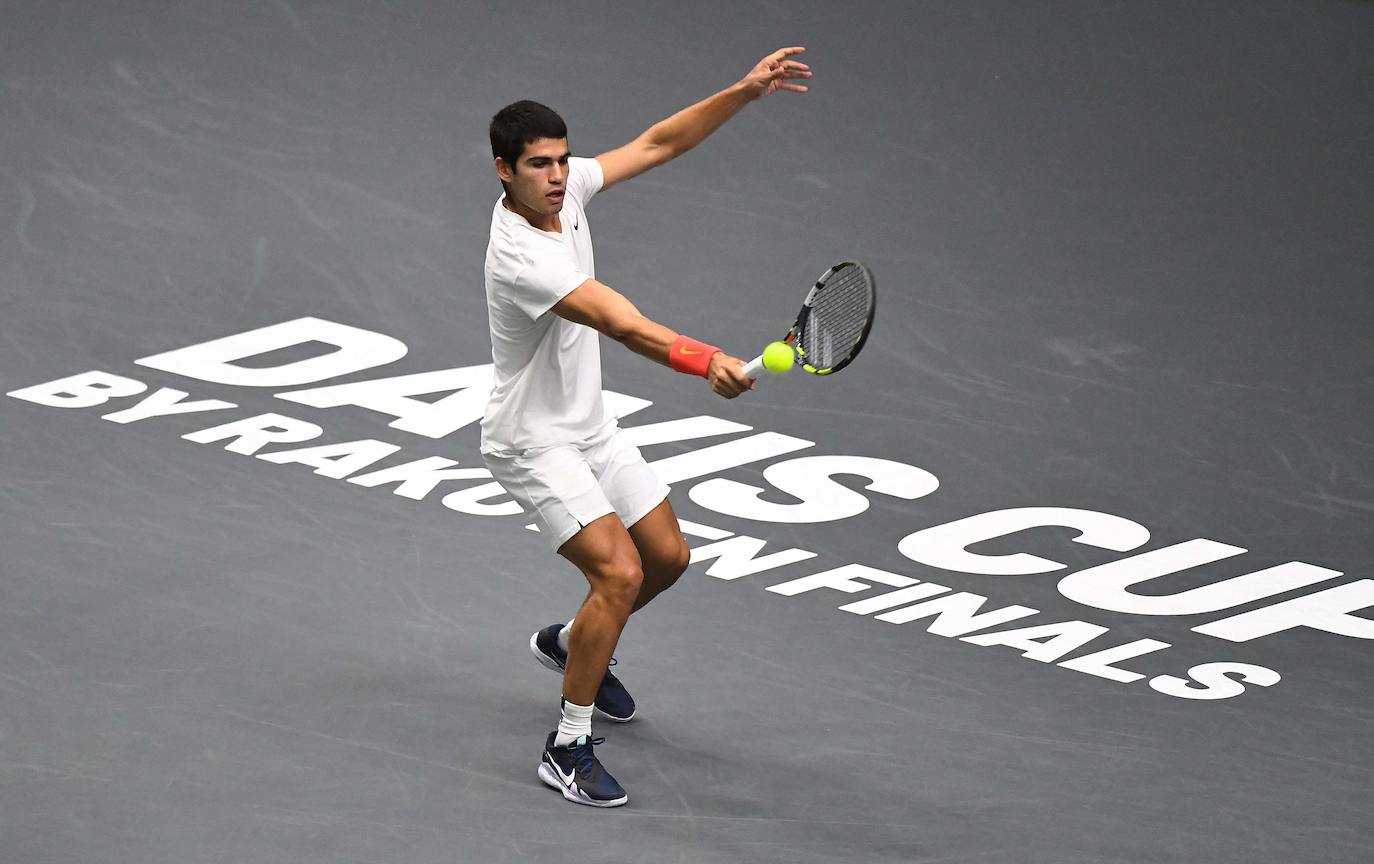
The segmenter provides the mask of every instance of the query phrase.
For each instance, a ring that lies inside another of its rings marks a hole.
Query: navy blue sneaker
[[[615,722],[628,722],[635,716],[636,704],[621,682],[607,669],[594,700],[594,706],[605,718]],[[530,649],[541,664],[552,671],[561,672],[565,670],[567,655],[558,645],[558,635],[565,625],[553,624],[533,634],[530,640]],[[613,658],[610,665],[615,665],[617,661]]]
[[[603,743],[605,739],[581,736],[572,744],[560,747],[555,745],[556,732],[550,732],[537,774],[544,783],[560,791],[566,799],[584,805],[598,807],[614,807],[626,804],[628,800],[626,792],[604,768],[593,752],[593,746]]]

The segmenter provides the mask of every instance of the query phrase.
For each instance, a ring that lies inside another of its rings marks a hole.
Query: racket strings
[[[846,358],[863,337],[871,309],[872,293],[869,280],[862,267],[852,265],[832,274],[817,293],[797,339],[797,345],[810,365],[821,369],[830,368]]]

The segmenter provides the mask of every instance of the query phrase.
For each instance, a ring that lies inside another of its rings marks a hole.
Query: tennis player
[[[750,102],[780,90],[804,93],[810,67],[793,58],[805,49],[791,46],[768,55],[738,82],[656,124],[628,144],[590,159],[571,156],[565,123],[552,109],[527,100],[499,110],[490,123],[490,142],[504,193],[493,209],[484,280],[496,376],[483,421],[481,452],[495,480],[530,512],[550,546],[584,573],[590,591],[571,622],[546,627],[531,636],[531,649],[540,662],[563,675],[562,717],[545,743],[538,776],[573,802],[600,807],[624,805],[628,795],[594,755],[591,720],[594,706],[606,719],[624,723],[635,717],[635,702],[608,667],[627,618],[677,581],[689,563],[689,551],[667,497],[669,491],[602,407],[600,333],[673,370],[706,378],[715,393],[730,399],[753,387],[739,359],[644,317],[626,297],[596,279],[591,232],[584,208],[596,194],[689,151]]]

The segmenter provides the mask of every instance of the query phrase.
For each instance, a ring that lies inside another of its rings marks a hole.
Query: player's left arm
[[[693,148],[749,103],[779,90],[806,92],[807,87],[793,81],[812,77],[809,65],[790,58],[806,50],[800,46],[780,49],[764,58],[741,80],[711,96],[678,112],[654,125],[628,144],[596,156],[604,175],[603,190],[673,159]]]

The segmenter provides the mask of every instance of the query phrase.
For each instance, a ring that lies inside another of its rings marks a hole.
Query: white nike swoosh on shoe
[[[574,785],[575,771],[565,774],[556,761],[550,758],[548,762],[554,769],[556,773],[565,786],[571,787]]]

